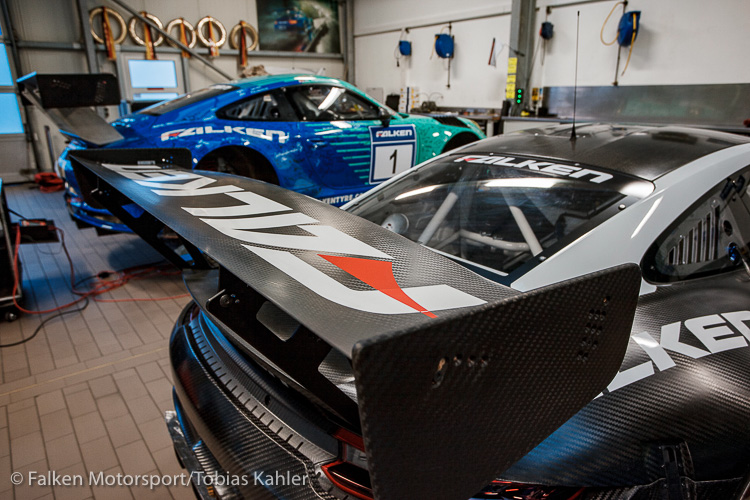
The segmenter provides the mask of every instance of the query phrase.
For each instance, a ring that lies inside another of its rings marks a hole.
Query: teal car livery
[[[250,78],[212,86],[150,107],[115,121],[111,124],[124,138],[103,147],[110,148],[187,148],[192,152],[194,169],[233,173],[273,183],[335,205],[341,205],[372,187],[434,156],[485,137],[473,121],[454,116],[430,117],[396,113],[342,80],[312,75],[280,75]],[[87,205],[82,199],[67,157],[70,150],[97,147],[75,138],[58,161],[68,186],[66,196],[72,216],[84,224],[108,230],[130,231],[105,210]]]

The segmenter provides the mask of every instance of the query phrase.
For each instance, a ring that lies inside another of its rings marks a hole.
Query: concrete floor
[[[156,301],[104,303],[91,301],[86,310],[51,320],[36,338],[20,346],[0,349],[0,498],[47,499],[194,498],[190,486],[148,487],[89,486],[89,473],[171,475],[183,473],[176,460],[163,418],[164,411],[172,408],[167,342],[175,319],[189,298]],[[51,218],[65,231],[66,243],[74,263],[77,280],[104,270],[116,270],[161,260],[158,254],[136,236],[122,234],[98,237],[92,229],[78,230],[67,215],[61,193],[41,193],[32,185],[5,186],[9,207],[29,218]],[[21,245],[24,280],[25,307],[32,310],[52,309],[73,300],[68,263],[59,243]],[[185,294],[180,276],[160,276],[127,284],[101,298],[157,298]],[[0,322],[0,343],[9,343],[29,336],[47,315],[24,315],[13,323]],[[46,476],[50,470],[60,475],[73,474],[83,476],[83,486],[52,486],[28,485],[30,471]],[[13,472],[23,473],[23,485],[13,486],[10,479]]]

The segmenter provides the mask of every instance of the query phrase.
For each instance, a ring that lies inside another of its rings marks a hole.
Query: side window
[[[291,100],[301,117],[303,121],[330,121],[341,120],[345,121],[356,120],[374,120],[379,118],[377,106],[365,99],[343,88],[319,85],[303,86],[290,89]]]
[[[331,111],[343,120],[374,120],[378,119],[378,108],[370,102],[355,94],[345,91],[335,100],[331,107]]]
[[[732,270],[742,266],[742,259],[747,259],[750,248],[750,196],[747,182],[750,178],[750,169],[746,169],[716,186],[704,197],[692,206],[669,228],[659,237],[647,252],[641,264],[645,278],[654,282],[673,282],[713,275]]]
[[[292,121],[293,114],[283,96],[273,92],[258,95],[230,105],[217,112],[217,117],[230,120],[253,121]]]

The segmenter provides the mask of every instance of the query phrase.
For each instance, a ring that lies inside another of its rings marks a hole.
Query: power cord
[[[61,317],[68,314],[79,313],[86,309],[90,303],[88,298],[85,298],[83,305],[78,308],[65,311],[60,311],[46,318],[41,322],[30,336],[15,342],[4,344],[0,344],[0,348],[8,348],[24,344],[37,336],[37,335],[47,323],[54,319]]]
[[[27,314],[43,314],[54,313],[51,317],[45,318],[30,336],[19,341],[6,344],[0,344],[0,348],[12,347],[23,344],[34,338],[49,321],[67,314],[82,312],[90,303],[90,298],[98,302],[135,302],[168,300],[186,298],[190,294],[182,294],[173,296],[150,298],[101,299],[97,296],[123,286],[130,281],[156,276],[178,275],[180,271],[173,268],[168,264],[160,262],[129,267],[119,271],[101,271],[94,275],[75,281],[75,272],[73,262],[65,243],[65,234],[62,229],[56,228],[60,235],[61,247],[69,263],[70,275],[70,291],[80,297],[76,300],[54,308],[40,311],[33,311],[22,307],[15,298],[20,285],[20,277],[18,261],[21,238],[20,228],[16,228],[13,261],[14,277],[14,283],[12,295],[14,305],[18,310]],[[78,290],[78,286],[90,280],[97,280],[88,290]],[[85,303],[80,307],[67,311],[63,310],[81,302]],[[12,212],[20,217],[18,213]]]

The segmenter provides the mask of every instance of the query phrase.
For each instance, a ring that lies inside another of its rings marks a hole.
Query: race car
[[[291,31],[306,34],[311,33],[313,28],[313,23],[312,19],[300,10],[296,8],[276,12],[276,17],[274,20],[274,30],[281,31]]]
[[[579,124],[573,135],[569,126],[538,129],[487,139],[446,154],[392,178],[339,210],[269,184],[225,175],[176,169],[181,160],[151,164],[74,154],[75,170],[97,199],[185,271],[185,282],[194,299],[178,318],[170,342],[176,408],[166,419],[180,460],[195,476],[196,491],[204,498],[367,499],[423,498],[428,499],[743,499],[750,491],[750,194],[750,138],[690,128]],[[168,247],[153,236],[166,226],[180,236],[181,245]]]
[[[58,172],[67,182],[66,199],[72,216],[83,224],[106,230],[125,231],[130,230],[100,206],[85,203],[72,173],[68,156],[73,151],[97,147],[116,148],[140,148],[183,147],[191,150],[194,169],[233,173],[270,182],[335,205],[341,205],[375,185],[419,163],[451,149],[485,137],[474,121],[452,116],[434,118],[396,113],[342,80],[312,75],[280,75],[248,78],[196,91],[150,107],[112,122],[114,138],[86,140],[85,135],[62,128],[74,138],[58,160]]]

